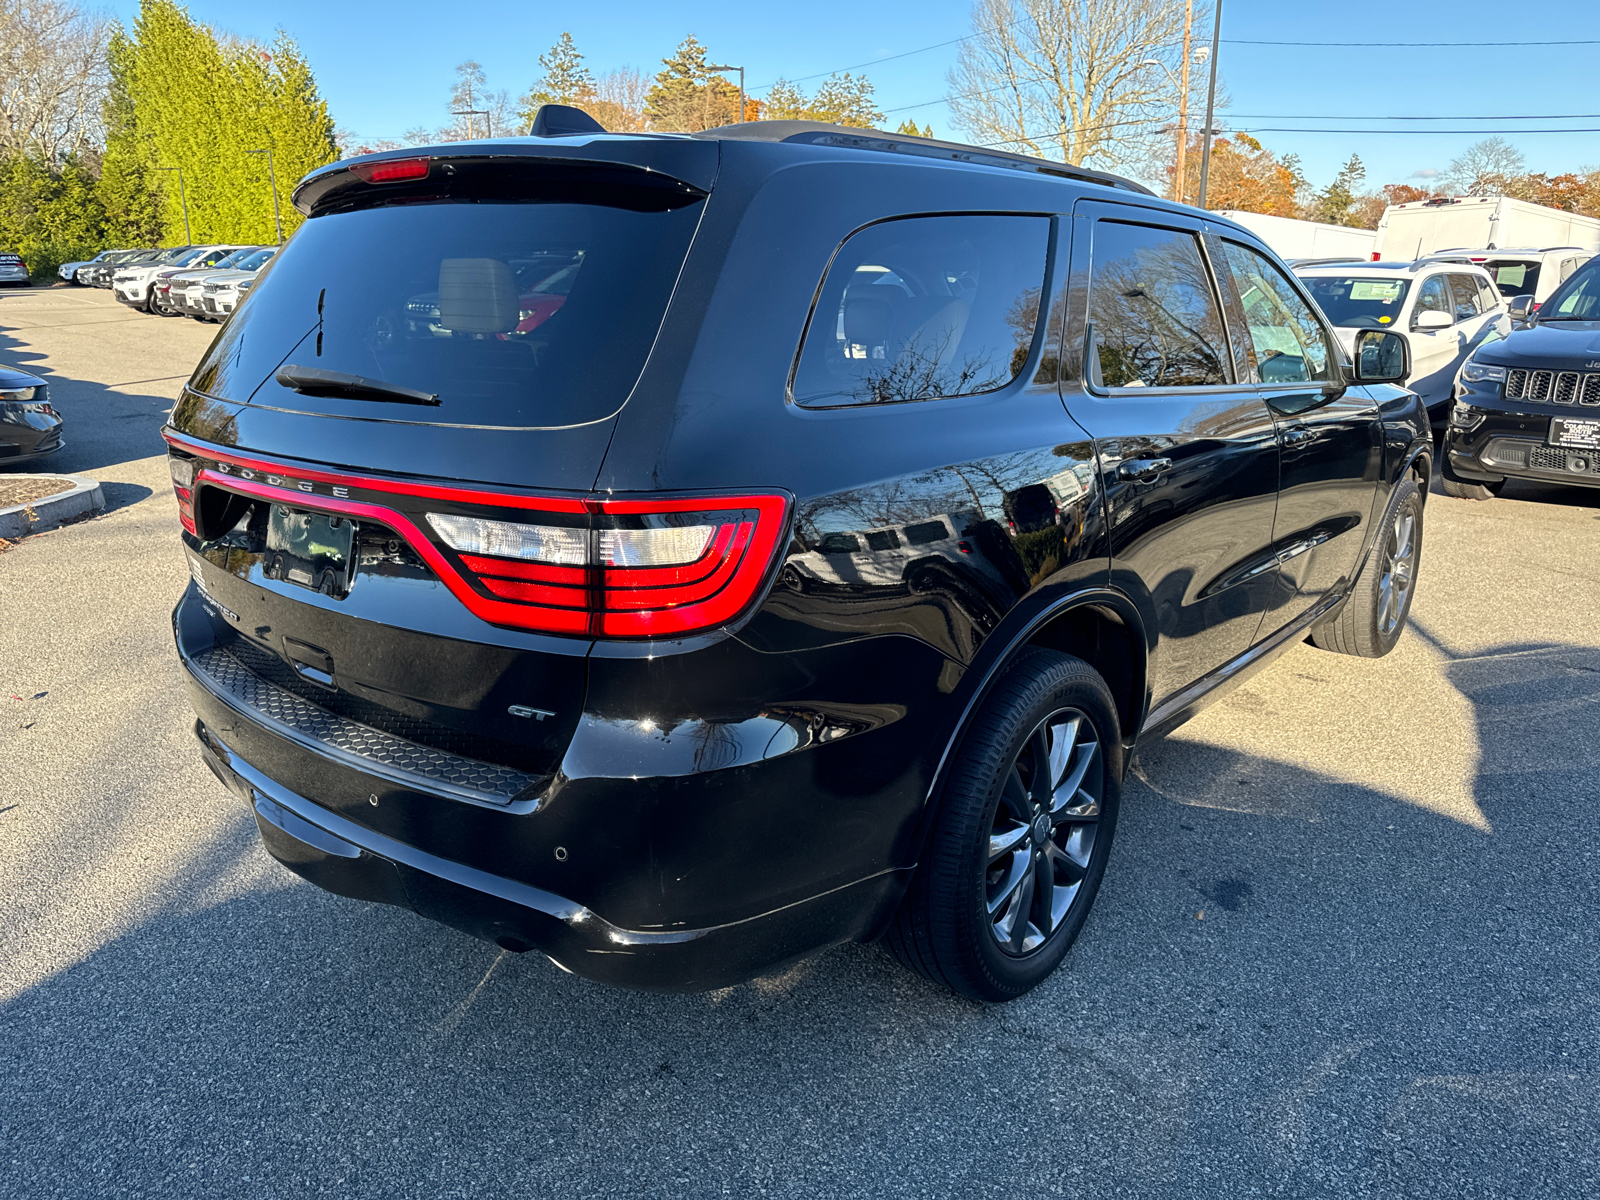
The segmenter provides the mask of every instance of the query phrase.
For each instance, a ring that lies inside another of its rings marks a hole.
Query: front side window
[[[1091,257],[1089,318],[1093,322],[1100,380],[1106,387],[1171,387],[1225,384],[1224,364],[1227,353],[1217,301],[1194,233],[1109,221],[1095,224]]]
[[[1418,329],[1417,318],[1423,311],[1436,311],[1444,313],[1454,321],[1454,303],[1448,292],[1445,275],[1434,275],[1425,280],[1421,285],[1411,317],[1411,329]]]
[[[1483,312],[1491,312],[1500,305],[1501,299],[1491,283],[1481,277],[1474,277],[1479,293],[1480,307]]]
[[[978,394],[999,389],[1014,380],[1028,361],[1038,320],[1050,238],[1050,218],[1006,215],[920,217],[891,220],[863,229],[845,241],[828,271],[795,372],[792,397],[799,405],[817,407],[894,402]]]
[[[1255,355],[1259,378],[1264,383],[1305,382],[1330,379],[1330,358],[1324,333],[1309,305],[1302,299],[1275,264],[1251,248],[1230,241],[1224,243],[1227,260],[1239,294]]]

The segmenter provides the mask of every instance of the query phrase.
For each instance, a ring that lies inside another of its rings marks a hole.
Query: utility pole
[[[246,150],[245,154],[266,154],[269,171],[269,183],[272,194],[277,241],[280,246],[283,242],[283,238],[278,197],[275,180],[275,172],[273,164],[272,149],[269,147],[264,149]]]
[[[1183,204],[1186,187],[1187,120],[1190,82],[1193,11],[1193,0],[1185,0],[1185,17],[1182,50],[1182,65],[1179,83],[1179,105],[1177,143],[1173,200]]]
[[[708,65],[706,69],[715,72],[738,71],[739,75],[739,90],[740,94],[739,117],[739,122],[744,123],[746,118],[745,81],[745,68],[741,66],[725,65]]]
[[[452,110],[452,115],[463,116],[467,117],[468,123],[468,132],[469,140],[475,138],[475,127],[472,118],[476,115],[488,115],[488,110],[478,110],[471,108],[469,99],[469,107],[462,110]]]
[[[1203,210],[1206,206],[1213,129],[1217,68],[1220,46],[1220,31],[1222,0],[1214,0],[1215,10],[1214,26],[1209,68],[1209,81],[1201,173],[1197,203]]]
[[[186,244],[193,244],[187,207],[185,191],[181,166],[175,167],[156,167],[152,169],[162,171],[171,170],[177,172],[180,189],[180,199],[184,215]]]

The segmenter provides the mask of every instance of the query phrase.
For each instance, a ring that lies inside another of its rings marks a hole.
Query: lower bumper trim
[[[208,766],[233,792],[250,804],[267,849],[280,863],[326,890],[351,897],[400,906],[511,950],[539,949],[568,971],[605,983],[662,991],[701,991],[738,984],[829,945],[858,938],[875,925],[880,911],[903,890],[906,872],[888,871],[767,913],[719,926],[692,929],[632,930],[613,925],[583,905],[550,892],[445,859],[364,828],[280,786],[232,752],[199,721],[195,727]]]

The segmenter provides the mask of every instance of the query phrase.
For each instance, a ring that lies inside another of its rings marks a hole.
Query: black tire
[[[957,751],[923,859],[884,939],[902,965],[968,998],[984,1002],[1008,1002],[1035,987],[1054,971],[1079,933],[1100,885],[1116,824],[1123,768],[1120,730],[1113,697],[1103,678],[1087,662],[1053,651],[1031,648],[1010,668],[976,714]],[[1032,764],[1043,760],[1051,770],[1037,789]]]
[[[1367,561],[1345,604],[1331,620],[1310,630],[1310,641],[1321,649],[1366,658],[1379,658],[1391,651],[1404,631],[1414,593],[1423,547],[1423,496],[1415,480],[1407,477],[1394,491]]]
[[[1504,486],[1505,479],[1488,482],[1464,479],[1454,473],[1450,466],[1447,455],[1441,455],[1441,488],[1445,495],[1460,499],[1479,501],[1487,500],[1499,495]]]

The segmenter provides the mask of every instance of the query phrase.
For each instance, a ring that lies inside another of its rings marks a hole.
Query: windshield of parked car
[[[1589,262],[1575,272],[1543,306],[1538,314],[1540,322],[1567,320],[1600,320],[1600,258],[1591,258]]]
[[[232,252],[217,261],[213,264],[216,269],[229,269],[238,267],[244,260],[255,252],[255,248],[243,248]]]
[[[233,265],[234,269],[247,270],[254,270],[259,268],[272,258],[277,250],[276,246],[250,252]]]
[[[1332,324],[1351,328],[1383,328],[1392,326],[1404,304],[1410,285],[1409,280],[1352,276],[1305,276],[1301,279]]]
[[[1490,274],[1502,296],[1508,299],[1517,295],[1536,293],[1542,262],[1536,259],[1496,259],[1486,260],[1482,265]]]
[[[602,194],[614,203],[569,201],[570,189],[551,200],[393,204],[314,216],[296,232],[203,361],[192,386],[218,397],[328,415],[487,426],[546,427],[583,423],[609,416],[627,399],[654,342],[701,210],[700,200],[659,188],[619,188]],[[426,408],[296,390],[279,380],[280,367],[340,373],[437,396],[439,404]]]

